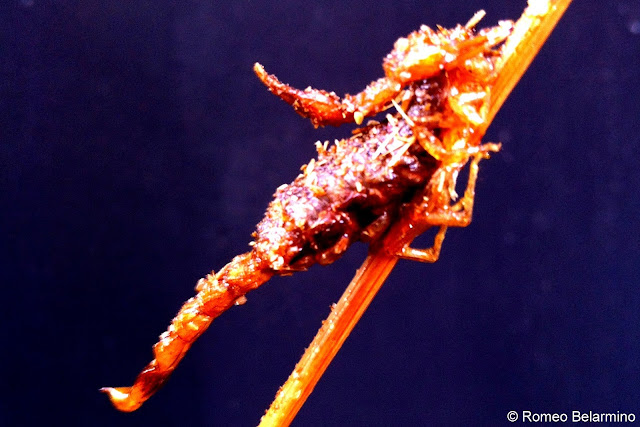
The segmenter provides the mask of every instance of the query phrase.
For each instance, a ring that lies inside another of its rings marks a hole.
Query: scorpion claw
[[[270,91],[293,107],[297,113],[306,118],[309,118],[315,127],[327,125],[332,125],[337,126],[344,123],[352,122],[354,118],[355,107],[347,101],[342,101],[335,93],[311,88],[308,88],[303,91],[292,87],[280,81],[275,75],[271,75],[266,72],[261,64],[257,63],[254,66],[254,71],[260,80],[267,86]]]
[[[364,118],[375,114],[385,109],[388,103],[402,91],[402,85],[392,79],[382,78],[372,82],[361,92],[355,95],[346,94],[342,99],[334,93],[316,89],[310,87],[304,90],[295,89],[279,80],[275,75],[271,75],[266,72],[261,64],[257,63],[254,66],[254,71],[258,77],[269,89],[273,93],[293,107],[297,113],[304,117],[309,118],[315,127],[329,125],[338,126],[342,124],[354,122],[359,125],[363,122]]]

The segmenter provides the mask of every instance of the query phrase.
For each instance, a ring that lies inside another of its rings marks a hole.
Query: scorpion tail
[[[215,275],[211,273],[199,281],[196,287],[198,293],[184,304],[168,328],[153,347],[154,358],[140,373],[131,387],[105,387],[100,390],[106,393],[115,407],[120,411],[129,412],[136,410],[164,384],[191,346],[208,327],[215,318],[235,304],[242,304],[245,300],[244,295],[269,280],[273,272],[264,268],[260,260],[253,256],[251,251],[235,258]]]

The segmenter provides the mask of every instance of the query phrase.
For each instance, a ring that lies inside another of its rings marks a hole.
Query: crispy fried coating
[[[351,122],[362,123],[363,118],[387,109],[392,102],[396,110],[381,122],[372,121],[349,137],[330,145],[317,143],[318,158],[310,161],[292,183],[279,187],[255,233],[251,251],[237,256],[216,274],[210,273],[196,285],[197,295],[187,301],[153,349],[155,357],[138,376],[131,387],[103,388],[116,408],[123,411],[134,411],[163,385],[191,346],[217,316],[232,306],[243,302],[245,294],[274,276],[304,270],[316,263],[329,264],[339,258],[357,239],[379,244],[391,224],[417,199],[421,204],[437,194],[437,205],[446,209],[444,213],[431,212],[432,218],[421,226],[452,225],[465,222],[457,219],[433,219],[450,215],[449,202],[455,198],[455,181],[459,171],[473,155],[472,173],[476,174],[480,154],[499,149],[493,143],[486,148],[478,147],[479,139],[471,138],[476,127],[484,120],[494,73],[495,47],[508,36],[513,24],[509,22],[475,33],[473,24],[435,31],[425,27],[397,41],[392,52],[385,58],[383,66],[386,76],[373,82],[361,93],[341,99],[333,93],[309,88],[303,91],[292,88],[266,72],[259,64],[254,65],[256,73],[269,90],[293,106],[298,113],[309,118],[315,126]],[[420,257],[423,252],[405,249],[406,242],[395,242],[400,256]]]
[[[370,127],[363,132],[349,139],[339,141],[326,150],[320,145],[317,160],[313,160],[291,184],[282,186],[277,190],[264,218],[257,226],[254,249],[260,257],[266,260],[270,268],[277,271],[303,270],[315,263],[326,264],[332,263],[355,241],[360,239],[364,230],[381,217],[392,218],[396,216],[399,206],[412,198],[416,190],[424,187],[438,163],[417,144],[412,143],[413,135],[409,126],[403,122],[394,124],[389,123]]]

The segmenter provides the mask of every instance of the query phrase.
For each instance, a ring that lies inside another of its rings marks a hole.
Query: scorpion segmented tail
[[[140,373],[131,387],[105,387],[100,390],[108,394],[113,405],[121,411],[128,412],[136,410],[164,384],[192,345],[209,326],[214,319],[235,304],[244,303],[244,295],[269,280],[274,274],[252,251],[236,257],[215,275],[213,273],[200,280],[196,286],[197,294],[185,302],[167,330],[159,337],[159,341],[153,347],[154,358]]]

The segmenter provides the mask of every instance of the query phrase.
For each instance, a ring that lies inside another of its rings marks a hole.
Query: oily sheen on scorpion
[[[498,144],[480,145],[479,127],[485,122],[501,44],[511,32],[513,25],[510,21],[500,22],[497,26],[477,31],[475,27],[483,13],[477,13],[466,25],[434,30],[426,26],[398,40],[383,62],[385,76],[373,82],[358,94],[339,97],[334,93],[310,88],[299,90],[284,84],[257,63],[253,70],[268,89],[317,126],[355,122],[359,125],[368,117],[389,109],[382,121],[370,120],[350,137],[333,143],[316,143],[318,157],[310,161],[292,183],[280,186],[255,232],[250,251],[234,258],[220,270],[201,279],[196,286],[197,294],[186,302],[153,348],[154,358],[140,373],[131,387],[103,388],[116,408],[123,411],[135,411],[164,384],[191,346],[217,316],[235,304],[243,302],[245,294],[275,276],[305,270],[314,264],[330,264],[341,256],[354,241],[362,241],[383,246],[390,255],[426,262],[436,261],[448,226],[465,226],[470,222],[479,160],[500,149]],[[385,239],[386,230],[401,216],[409,216],[413,226],[401,240]],[[439,227],[432,249],[409,248],[409,242],[433,225]],[[470,160],[471,165],[465,194],[457,201],[455,187],[458,173]]]

